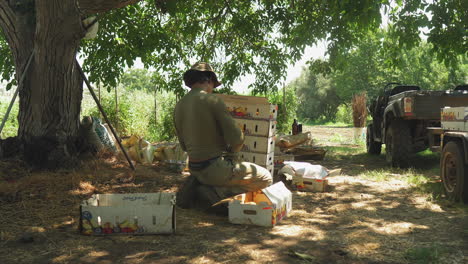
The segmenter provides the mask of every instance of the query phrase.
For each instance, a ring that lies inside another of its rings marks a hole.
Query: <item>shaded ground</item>
[[[324,193],[294,192],[293,197],[293,211],[290,217],[272,229],[253,226],[232,225],[223,217],[208,215],[191,210],[177,209],[177,234],[166,236],[131,236],[89,237],[78,234],[79,202],[94,193],[175,191],[184,177],[159,165],[138,167],[134,179],[128,175],[126,165],[111,159],[101,162],[94,162],[77,172],[38,173],[24,170],[15,162],[0,163],[0,263],[277,263],[428,263],[432,260],[438,263],[468,263],[468,207],[447,202],[438,191],[438,155],[419,156],[415,158],[415,169],[408,171],[387,169],[383,156],[370,157],[363,153],[363,147],[353,144],[352,131],[348,128],[309,127],[316,142],[330,149],[324,161],[317,162],[329,168],[343,168],[343,175],[329,178],[330,190]],[[430,181],[417,185],[408,183],[408,175],[424,176]],[[27,231],[35,240],[30,243],[22,243],[17,240]],[[371,175],[383,175],[387,177],[385,181],[374,180]],[[309,255],[311,260],[300,259],[294,252]]]

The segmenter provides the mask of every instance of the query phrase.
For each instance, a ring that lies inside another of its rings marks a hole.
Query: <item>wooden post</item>
[[[118,84],[115,88],[115,108],[116,118],[115,122],[116,126],[116,129],[119,130],[119,115],[118,98]]]

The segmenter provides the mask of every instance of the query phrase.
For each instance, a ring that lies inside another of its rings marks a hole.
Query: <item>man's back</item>
[[[236,125],[234,121],[226,109],[224,102],[218,97],[212,94],[207,93],[201,89],[193,89],[177,103],[174,114],[175,124],[180,143],[183,149],[188,152],[189,159],[198,160],[205,160],[219,156],[224,152],[228,151],[228,146],[232,146],[242,144],[243,140],[243,136],[241,130]]]

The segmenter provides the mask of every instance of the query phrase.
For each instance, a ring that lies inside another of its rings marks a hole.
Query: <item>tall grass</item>
[[[12,137],[17,136],[18,128],[18,119],[17,119],[19,107],[18,102],[16,102],[13,106],[3,129],[0,135],[2,139],[9,137]],[[7,109],[10,103],[11,98],[7,97],[1,97],[0,106],[0,121],[1,123],[7,111]]]
[[[363,93],[357,94],[353,96],[352,101],[352,110],[353,116],[352,114],[353,119],[353,123],[354,127],[365,127],[367,115],[366,100],[366,94],[364,91]]]
[[[144,91],[137,90],[126,91],[118,96],[118,108],[116,108],[115,95],[113,92],[105,92],[101,94],[101,104],[111,122],[117,129],[121,136],[137,135],[151,141],[165,141],[175,139],[175,133],[173,125],[172,113],[176,102],[175,94],[167,93],[158,93],[156,97],[156,102],[157,106],[155,110],[154,94],[150,94]],[[82,116],[88,115],[102,117],[96,105],[91,97],[85,93],[82,105]]]

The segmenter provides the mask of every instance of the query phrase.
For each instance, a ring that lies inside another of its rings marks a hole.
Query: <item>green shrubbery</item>
[[[1,133],[1,138],[5,138],[10,137],[17,136],[18,128],[18,121],[17,117],[18,113],[18,107],[19,109],[18,103],[15,103],[12,108],[8,118],[3,129]],[[0,102],[0,114],[1,118],[0,123],[1,123],[7,111],[11,98],[2,97],[2,99]]]
[[[277,133],[288,134],[291,130],[292,125],[293,121],[297,118],[296,114],[298,105],[297,98],[295,94],[295,90],[291,89],[286,89],[285,95],[287,96],[284,101],[282,92],[277,92],[269,95],[268,99],[270,103],[278,105],[277,128]]]
[[[351,105],[342,104],[338,106],[335,118],[333,121],[337,123],[351,125],[352,123],[352,109]]]
[[[154,95],[140,90],[122,92],[118,97],[118,113],[116,110],[115,96],[113,92],[109,93],[105,92],[102,94],[101,103],[110,121],[117,129],[121,136],[137,135],[153,142],[157,141],[170,140],[175,139],[172,117],[172,113],[175,105],[175,95],[167,93],[158,93],[157,98],[157,112],[155,115]],[[86,96],[84,97],[82,115],[84,116],[89,115],[101,117],[100,113],[95,105],[94,101],[89,102],[93,98]]]

